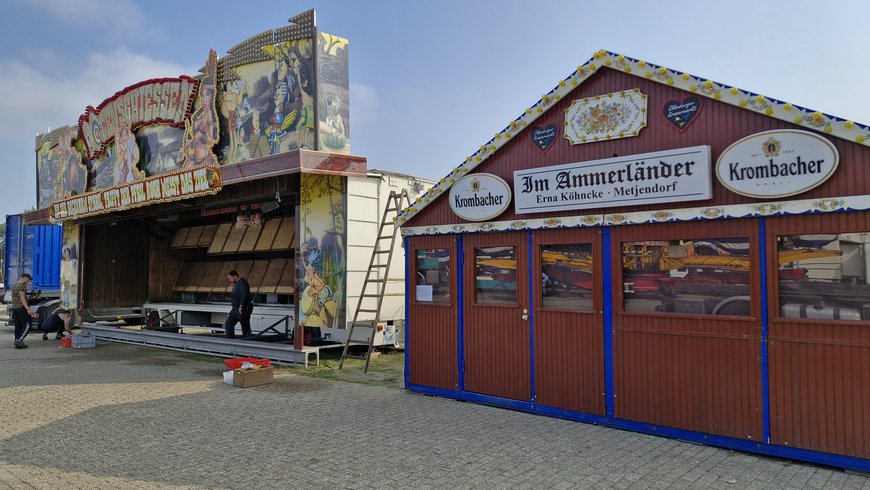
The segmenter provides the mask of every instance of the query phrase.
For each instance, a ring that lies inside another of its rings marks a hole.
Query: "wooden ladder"
[[[382,217],[368,267],[352,322],[348,330],[347,337],[340,360],[339,369],[342,369],[345,359],[349,358],[360,359],[365,359],[364,374],[368,370],[382,305],[394,249],[398,227],[394,226],[394,217],[403,209],[402,202],[410,206],[410,200],[407,190],[403,189],[400,193],[391,189]],[[368,342],[364,343],[352,341],[355,328],[371,328]],[[348,354],[351,344],[356,345],[367,345],[366,354],[357,356]],[[361,313],[374,314],[374,320],[358,321]],[[376,301],[376,306],[364,308],[362,303]],[[377,260],[386,255],[386,262]],[[390,232],[384,233],[389,226]],[[384,272],[378,277],[380,271]]]

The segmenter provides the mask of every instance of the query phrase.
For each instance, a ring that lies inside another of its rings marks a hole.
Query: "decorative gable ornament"
[[[566,111],[564,137],[574,145],[637,136],[642,128],[646,126],[647,110],[647,96],[638,89],[617,92],[576,100],[572,104]]]

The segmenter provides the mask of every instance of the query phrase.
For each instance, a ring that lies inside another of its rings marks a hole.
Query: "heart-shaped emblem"
[[[531,128],[530,137],[534,145],[543,152],[547,151],[553,143],[558,135],[558,126],[555,124],[550,124],[543,127],[538,126]]]
[[[664,103],[662,112],[665,119],[676,129],[681,132],[685,131],[690,124],[696,119],[702,108],[702,99],[696,95],[691,95],[686,97],[682,101],[676,100],[670,100]]]

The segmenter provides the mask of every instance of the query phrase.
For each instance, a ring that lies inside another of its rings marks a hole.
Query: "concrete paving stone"
[[[416,394],[401,390],[280,374],[271,385],[248,389],[233,388],[220,382],[221,364],[133,346],[106,343],[89,350],[61,349],[48,343],[32,342],[30,350],[0,349],[0,413],[22,415],[0,417],[0,489],[13,488],[446,488],[785,488],[796,485],[815,488],[870,488],[870,479],[825,468],[737,453],[645,435]],[[11,327],[0,327],[0,347],[11,344]]]

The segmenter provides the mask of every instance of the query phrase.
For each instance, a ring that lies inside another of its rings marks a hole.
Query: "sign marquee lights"
[[[132,131],[142,126],[160,123],[183,129],[185,120],[189,118],[199,84],[199,80],[186,76],[175,78],[154,79],[141,82],[121,90],[96,108],[88,106],[84,115],[79,118],[79,128],[83,137],[86,154],[89,159],[98,158],[112,141],[120,129],[127,128]]]

